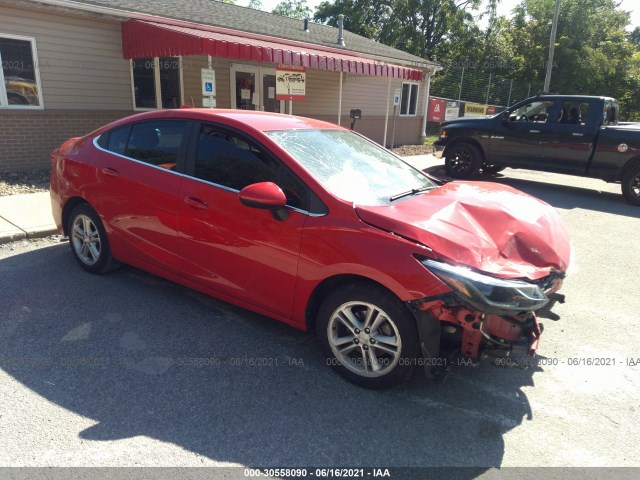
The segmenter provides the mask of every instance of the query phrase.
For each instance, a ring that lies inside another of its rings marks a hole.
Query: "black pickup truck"
[[[640,207],[640,124],[618,124],[619,105],[615,99],[606,97],[550,95],[540,95],[523,101],[489,118],[459,118],[445,122],[440,129],[440,138],[434,143],[438,147],[444,147],[443,155],[447,171],[452,177],[467,179],[482,171],[486,174],[494,174],[508,167],[538,170],[596,178],[611,182],[621,183],[623,196],[630,203]]]

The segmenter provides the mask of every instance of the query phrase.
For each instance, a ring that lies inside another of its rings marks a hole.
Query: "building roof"
[[[434,64],[420,57],[413,55],[345,30],[343,36],[346,47],[337,46],[338,29],[331,26],[309,22],[307,33],[303,29],[303,20],[295,19],[253,9],[225,3],[215,0],[54,0],[41,0],[35,3],[50,3],[68,8],[95,7],[114,9],[126,14],[137,13],[232,29],[239,31],[264,35],[344,50],[345,53],[354,52],[387,61],[422,68]]]

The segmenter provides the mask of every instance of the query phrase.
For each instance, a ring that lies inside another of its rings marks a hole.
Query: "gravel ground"
[[[4,171],[0,172],[0,196],[4,196],[40,192],[49,190],[49,181],[50,169],[40,169],[31,171]]]
[[[30,171],[6,171],[0,172],[0,196],[4,196],[31,193],[35,193],[49,190],[49,181],[50,169],[41,169]],[[423,155],[433,153],[434,147],[423,145],[404,145],[393,149],[393,152],[401,156]]]

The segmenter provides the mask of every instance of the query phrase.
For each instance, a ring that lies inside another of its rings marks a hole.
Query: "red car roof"
[[[198,108],[182,108],[184,109],[162,110],[142,113],[128,117],[115,123],[125,123],[147,119],[171,117],[176,118],[185,118],[201,120],[217,121],[228,124],[239,123],[260,131],[300,129],[345,129],[335,124],[310,118],[266,112],[242,110]]]

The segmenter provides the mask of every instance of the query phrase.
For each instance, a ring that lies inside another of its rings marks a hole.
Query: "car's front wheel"
[[[415,360],[419,353],[419,341],[416,323],[412,315],[398,299],[383,288],[366,284],[353,284],[332,292],[324,301],[319,311],[316,326],[318,338],[327,363],[343,377],[360,386],[375,389],[388,388],[400,383],[409,377],[415,369]]]
[[[640,206],[640,164],[632,167],[622,176],[622,193],[626,200],[631,204],[636,206]]]
[[[113,258],[108,240],[107,235],[99,216],[87,203],[76,206],[69,216],[68,230],[67,228],[71,250],[74,256],[83,269],[92,273],[102,273],[111,270],[117,266],[117,262]]]
[[[469,143],[458,143],[448,150],[445,159],[445,164],[446,172],[455,178],[462,179],[467,179],[472,177],[477,174],[482,164],[482,155],[480,151],[476,146]]]

